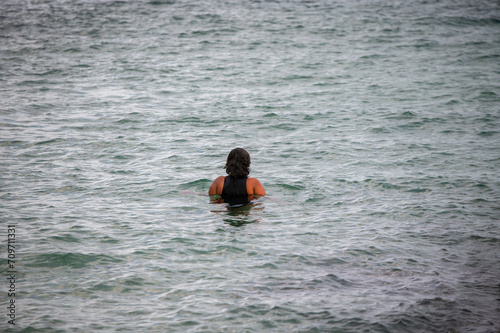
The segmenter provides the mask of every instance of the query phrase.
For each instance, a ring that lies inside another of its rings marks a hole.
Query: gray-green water
[[[500,180],[500,6],[498,1],[368,1],[90,1],[5,0],[0,3],[0,177],[1,244],[7,244],[7,224],[16,225],[16,329],[7,323],[7,264],[2,264],[1,330],[33,332],[500,332],[500,300]],[[244,213],[236,214],[192,192],[205,193],[215,177],[222,174],[226,154],[237,145],[246,148],[252,156],[252,175],[260,179],[270,197]],[[8,258],[5,245],[1,257]]]

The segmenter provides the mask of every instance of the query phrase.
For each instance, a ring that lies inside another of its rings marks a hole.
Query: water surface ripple
[[[18,269],[16,330],[8,324],[3,310],[0,328],[9,332],[492,332],[500,331],[499,279],[500,155],[500,7],[497,1],[368,1],[189,1],[5,0],[0,3],[0,205],[3,236],[8,224],[16,224]],[[252,175],[260,179],[269,195],[249,210],[234,213],[196,193],[205,193],[215,177],[222,174],[226,154],[236,146],[246,147],[252,157]]]

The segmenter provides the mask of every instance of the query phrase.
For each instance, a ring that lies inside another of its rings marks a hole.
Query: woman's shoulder
[[[225,178],[227,177],[223,176],[219,176],[215,179],[214,183],[218,184],[221,188],[223,186],[225,182]]]
[[[209,195],[213,195],[217,194],[221,195],[224,184],[225,176],[220,176],[216,178],[212,184],[209,189]]]
[[[262,185],[258,179],[256,178],[248,178],[247,181],[247,191],[249,188],[251,189],[250,194],[254,194],[256,195],[263,196],[265,195],[265,191]]]

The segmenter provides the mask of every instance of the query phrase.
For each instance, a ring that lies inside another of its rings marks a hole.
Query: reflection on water
[[[264,205],[261,203],[253,203],[240,207],[233,207],[226,204],[217,204],[222,208],[215,210],[211,210],[211,212],[219,214],[224,214],[228,216],[221,219],[227,224],[238,227],[246,224],[257,223],[261,221],[260,218],[256,218],[252,213],[256,211],[261,211],[264,209]]]

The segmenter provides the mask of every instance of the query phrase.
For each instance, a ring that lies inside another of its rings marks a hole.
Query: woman
[[[209,195],[214,197],[214,201],[220,203],[224,202],[229,204],[231,206],[243,206],[248,204],[255,198],[261,197],[266,195],[264,188],[257,178],[248,178],[249,173],[250,159],[248,152],[244,149],[240,148],[235,148],[228,155],[225,167],[228,176],[219,176],[212,184],[209,189]]]

